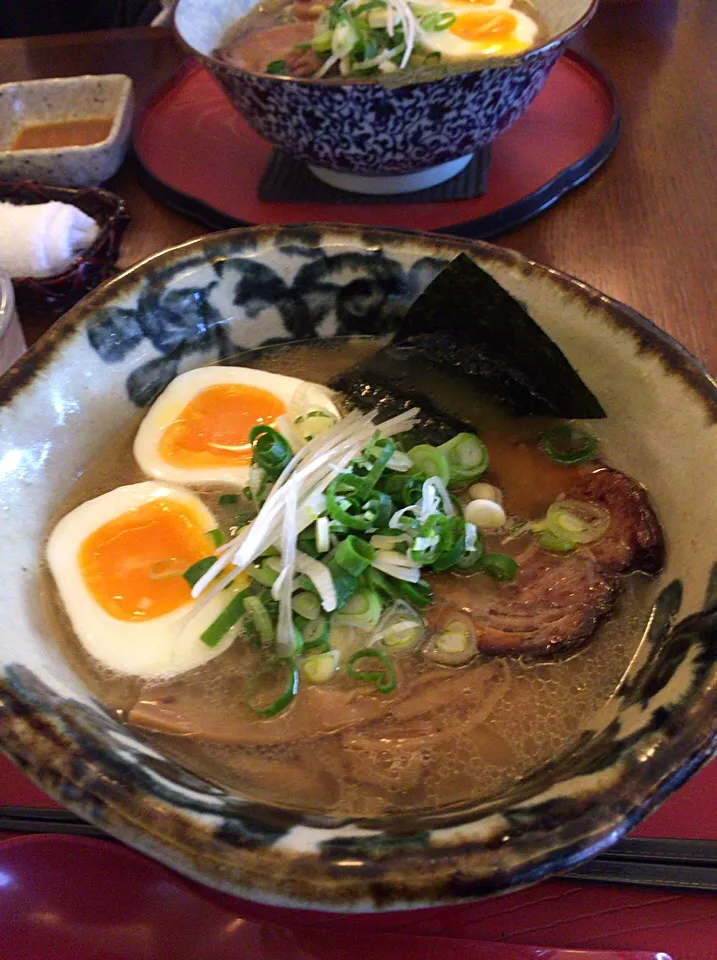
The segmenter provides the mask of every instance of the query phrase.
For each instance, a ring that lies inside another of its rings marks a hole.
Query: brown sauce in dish
[[[386,698],[339,676],[326,686],[304,686],[288,711],[271,720],[257,720],[243,704],[243,679],[256,668],[254,651],[239,640],[226,652],[194,672],[160,683],[113,674],[88,656],[76,638],[46,570],[42,574],[42,590],[56,642],[69,663],[100,700],[165,755],[230,790],[287,807],[348,816],[377,816],[391,810],[419,811],[498,796],[574,743],[582,724],[611,697],[637,649],[650,601],[650,580],[638,574],[627,577],[617,607],[585,648],[553,659],[478,655],[467,667],[454,669],[436,666],[409,652],[396,658],[398,689]],[[573,482],[574,470],[553,466],[535,447],[536,424],[492,420],[490,431],[480,429],[493,459],[489,478],[512,497],[508,510],[535,515]],[[324,383],[383,344],[378,340],[343,341],[335,347],[295,346],[269,351],[251,364],[278,373]],[[132,457],[132,443],[138,424],[136,420],[112,441],[111,457],[100,454],[72,487],[60,514],[119,485],[145,480]],[[465,409],[465,395],[453,384],[454,396],[436,396],[446,409],[462,397],[464,417],[478,425],[488,422],[480,411]],[[217,509],[217,488],[198,489],[223,526],[229,521]]]
[[[11,151],[79,146],[86,146],[104,141],[109,134],[113,121],[112,117],[93,118],[93,117],[26,125],[20,129],[10,148]]]

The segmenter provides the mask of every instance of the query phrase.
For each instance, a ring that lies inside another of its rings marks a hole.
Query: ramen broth
[[[323,28],[316,25],[323,12],[331,5],[329,0],[266,0],[257,4],[230,28],[214,56],[239,68],[259,73],[282,73],[299,77],[309,77],[318,72],[331,51],[317,54],[311,47],[315,37]],[[451,29],[442,27],[435,35],[437,47],[432,44],[432,33],[422,32],[424,46],[417,45],[408,65],[413,66],[441,61],[481,59],[490,56],[509,56],[545,42],[549,35],[546,24],[534,5],[526,0],[513,0],[508,11],[496,7],[493,11],[490,0],[435,0],[435,4],[429,4],[436,17],[455,17],[455,41]],[[497,20],[506,15],[510,18],[526,18],[533,26],[530,42],[517,49],[507,34],[502,36]],[[476,42],[470,50],[465,37],[476,37],[475,17],[484,17],[491,40],[489,52],[482,52]],[[366,69],[356,67],[347,74],[364,79],[381,73],[378,68]],[[341,73],[337,62],[325,75],[338,77]],[[426,2],[416,9],[419,17],[427,12]],[[461,26],[460,18],[464,14],[471,22]],[[382,40],[377,37],[378,50]]]
[[[73,633],[50,578],[44,574],[44,589],[63,654],[99,699],[121,719],[161,726],[163,716],[173,733],[142,729],[141,735],[163,752],[196,772],[246,796],[304,810],[371,817],[393,809],[420,810],[496,796],[575,742],[581,725],[611,697],[635,652],[647,612],[649,579],[637,573],[627,578],[615,611],[583,649],[554,659],[477,656],[467,667],[451,668],[429,663],[415,651],[396,655],[397,688],[391,695],[370,692],[340,673],[328,685],[304,685],[289,709],[271,720],[257,719],[245,705],[241,693],[245,678],[256,669],[256,654],[240,637],[227,651],[195,671],[161,683],[113,675],[87,655]],[[543,425],[494,418],[490,430],[485,430],[485,411],[461,409],[464,418],[476,423],[492,457],[487,480],[503,488],[509,512],[536,515],[569,485],[574,469],[553,464],[531,443],[518,442],[535,437]],[[298,345],[257,352],[251,363],[273,372],[324,383],[380,346],[380,341],[367,339],[315,346]],[[139,418],[111,443],[111,455],[100,455],[75,483],[59,515],[115,487],[144,480],[131,454]],[[199,490],[228,532],[237,507],[217,508],[219,488],[207,486]],[[435,398],[446,410],[465,402],[456,388],[441,390]]]

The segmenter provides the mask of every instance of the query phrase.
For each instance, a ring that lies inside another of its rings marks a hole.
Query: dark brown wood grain
[[[617,88],[624,113],[624,129],[616,153],[597,175],[530,224],[495,241],[576,276],[612,296],[633,306],[676,337],[717,375],[717,5],[714,0],[606,0],[575,46],[605,69]],[[167,30],[141,28],[88,34],[0,41],[0,81],[97,72],[125,72],[134,79],[140,106],[185,58]],[[126,199],[133,220],[122,244],[120,266],[127,266],[163,248],[206,232],[204,226],[167,209],[141,187],[132,158],[106,186]],[[33,340],[43,331],[42,320],[26,324],[28,339]]]

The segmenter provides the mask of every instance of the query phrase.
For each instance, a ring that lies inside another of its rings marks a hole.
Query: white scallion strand
[[[286,529],[287,513],[292,512],[291,528],[294,532],[294,551],[299,532],[296,516],[308,499],[322,493],[336,475],[336,468],[342,469],[362,451],[377,430],[382,439],[411,430],[419,410],[412,408],[378,426],[375,425],[376,411],[361,415],[355,411],[307,444],[292,459],[274,484],[257,517],[225,549],[215,563],[194,586],[192,594],[195,599],[210,587],[203,599],[209,599],[217,594],[270,546],[275,543],[281,531]],[[216,579],[230,563],[234,566],[220,580]],[[293,581],[293,574],[285,579],[288,591]],[[307,524],[312,522],[309,511]],[[282,548],[282,562],[286,561]]]
[[[399,66],[400,69],[404,69],[408,63],[414,49],[418,24],[415,16],[407,0],[388,0],[389,4],[394,7],[399,18],[403,25],[405,50]]]
[[[288,487],[281,549],[282,563],[281,576],[283,580],[279,594],[279,609],[276,640],[277,652],[281,655],[291,654],[294,650],[292,603],[293,581],[297,549],[298,532],[296,526],[297,502],[297,485],[289,482]]]

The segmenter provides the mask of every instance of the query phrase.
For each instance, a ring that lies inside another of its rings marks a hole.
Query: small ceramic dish
[[[72,204],[94,219],[98,223],[100,230],[92,245],[72,262],[61,274],[41,279],[31,277],[17,278],[13,281],[17,308],[26,319],[30,314],[57,315],[65,311],[112,274],[123,234],[129,220],[124,201],[113,193],[97,188],[77,189],[43,185],[33,182],[12,182],[0,180],[0,201],[21,204],[36,204],[57,201]]]
[[[717,736],[717,582],[713,530],[717,529],[717,384],[682,347],[643,317],[582,283],[509,250],[444,237],[366,228],[311,225],[240,229],[203,237],[145,260],[87,297],[55,325],[0,382],[0,499],[3,509],[3,574],[0,578],[0,748],[57,800],[122,840],[208,886],[272,906],[361,913],[457,904],[538,880],[581,863],[613,844],[711,756]],[[597,712],[581,718],[575,741],[561,756],[528,772],[498,796],[417,812],[394,809],[372,819],[318,813],[283,804],[281,796],[263,803],[207,779],[169,758],[102,706],[59,652],[49,613],[39,601],[47,526],[77,478],[181,370],[206,365],[268,342],[390,331],[437,270],[464,251],[508,289],[561,348],[608,413],[597,433],[616,468],[646,481],[668,545],[665,568],[650,582],[647,611],[632,626],[635,651],[619,683]]]
[[[117,171],[125,155],[130,134],[133,109],[133,87],[130,78],[121,74],[46,79],[0,84],[0,178],[8,180],[35,180],[42,183],[65,186],[96,186],[106,181]],[[28,149],[11,149],[22,129],[29,126],[89,119],[111,119],[109,131],[103,140],[80,146],[47,147]]]

